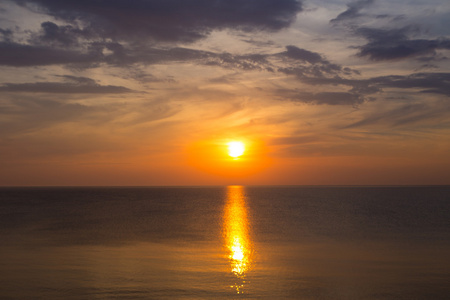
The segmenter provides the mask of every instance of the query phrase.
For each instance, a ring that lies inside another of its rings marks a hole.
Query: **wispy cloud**
[[[5,83],[0,86],[0,92],[21,92],[44,93],[88,94],[108,94],[112,93],[117,94],[134,92],[126,87],[109,85],[100,85],[90,78],[65,75],[62,79],[66,79],[65,82],[48,82],[20,83]]]

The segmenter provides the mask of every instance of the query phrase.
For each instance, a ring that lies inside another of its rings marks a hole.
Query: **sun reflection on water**
[[[224,230],[225,244],[228,251],[228,257],[230,261],[231,272],[234,274],[236,281],[232,286],[238,294],[244,292],[243,289],[246,283],[246,273],[250,270],[252,259],[252,244],[249,231],[249,223],[248,219],[244,193],[244,187],[240,186],[227,186],[227,201],[225,206],[224,221]]]

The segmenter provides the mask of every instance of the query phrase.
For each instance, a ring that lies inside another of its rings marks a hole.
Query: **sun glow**
[[[266,155],[267,151],[263,143],[259,140],[252,137],[238,138],[234,139],[227,136],[196,141],[186,147],[186,157],[189,165],[206,175],[205,180],[219,180],[216,184],[226,184],[233,183],[250,184],[250,181],[267,168],[270,163],[270,158]],[[255,183],[259,179],[254,179]]]
[[[237,158],[243,154],[245,150],[245,144],[239,141],[232,141],[227,144],[228,146],[228,155],[234,158]]]

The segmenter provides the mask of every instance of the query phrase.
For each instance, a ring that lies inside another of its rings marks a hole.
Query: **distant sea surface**
[[[450,299],[450,186],[412,187],[255,187],[229,186],[225,187],[73,188],[0,188],[0,299],[311,299]]]

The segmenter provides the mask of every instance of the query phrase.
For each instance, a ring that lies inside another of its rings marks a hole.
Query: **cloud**
[[[51,65],[58,64],[70,64],[74,63],[81,64],[91,64],[99,60],[98,54],[94,53],[82,53],[78,51],[60,49],[47,46],[40,46],[21,44],[9,42],[0,42],[0,65],[19,67]]]
[[[373,0],[360,0],[347,4],[347,10],[339,14],[336,18],[331,20],[330,22],[332,23],[343,22],[341,21],[351,20],[355,18],[363,16],[364,15],[360,13],[361,10],[370,5],[375,1]]]
[[[284,99],[288,99],[295,102],[309,103],[319,105],[349,105],[356,106],[368,100],[360,94],[349,92],[325,92],[313,93],[301,92],[297,90],[288,90],[278,90],[277,94],[282,96]]]
[[[327,76],[336,75],[342,73],[342,67],[338,65],[325,63],[326,64],[318,64],[307,66],[301,66],[301,65],[290,67],[282,67],[278,69],[278,73],[279,72],[289,75],[294,75],[298,78],[305,81],[305,83],[308,79],[315,78],[326,78]]]
[[[296,0],[169,0],[128,1],[124,0],[100,1],[74,0],[61,1],[45,0],[15,0],[17,4],[51,16],[57,20],[42,22],[38,31],[22,30],[17,26],[13,29],[0,29],[0,65],[19,67],[72,64],[78,67],[95,67],[100,63],[104,63],[121,66],[138,63],[148,64],[194,60],[210,58],[209,64],[225,64],[231,57],[225,53],[219,54],[179,47],[170,47],[168,43],[191,42],[207,36],[212,30],[231,29],[249,31],[258,31],[262,30],[275,31],[287,27],[295,18],[297,13],[303,9],[301,3]],[[248,69],[255,68],[250,61],[256,57],[250,57],[237,59],[243,63],[239,68]],[[228,64],[240,65],[235,61]]]
[[[114,52],[113,54],[104,56],[103,61],[109,64],[118,65],[128,65],[137,63],[150,64],[188,62],[188,61],[192,62],[211,59],[218,57],[218,55],[212,52],[179,47],[169,48],[158,48],[144,47],[126,48],[118,44],[107,44],[106,47]],[[100,43],[99,47],[103,47]]]
[[[422,89],[421,92],[424,93],[434,93],[446,95],[448,97],[450,97],[450,73],[416,73],[411,75],[403,76],[394,75],[386,76],[376,77],[370,80],[374,84],[378,85],[380,87],[390,87],[406,89]]]
[[[78,103],[69,103],[35,97],[31,97],[19,95],[6,100],[4,96],[0,104],[0,128],[0,137],[2,137],[21,132],[39,131],[41,129],[52,125],[71,121],[77,119],[93,110],[89,107]]]
[[[167,62],[177,62],[203,59],[211,57],[218,56],[214,53],[199,50],[175,47],[163,49],[156,48],[135,46],[125,47],[119,43],[105,42],[94,42],[88,45],[87,49],[68,47],[75,50],[69,50],[59,47],[54,47],[51,45],[42,45],[38,40],[39,44],[22,44],[11,42],[0,42],[0,65],[19,67],[51,65],[58,65],[71,64],[89,67],[95,66],[100,63],[105,63],[113,65],[128,65],[138,63],[151,64]],[[69,44],[71,40],[70,38],[66,41],[59,39],[58,43]],[[36,42],[40,37],[32,39]],[[110,52],[105,54],[105,50]]]
[[[279,56],[289,59],[288,66],[279,68],[278,71],[287,74],[296,76],[300,79],[319,78],[325,78],[331,76],[335,77],[339,75],[346,75],[359,74],[358,71],[332,63],[318,53],[303,49],[291,45],[286,47],[287,51],[273,55],[274,57]]]
[[[435,11],[431,14],[425,10],[417,11],[416,17],[413,13],[397,14],[395,9],[389,11],[389,6],[385,6],[383,14],[374,13],[382,7],[374,7],[373,10],[366,9],[376,1],[372,0],[360,0],[348,4],[348,9],[329,22],[334,25],[342,25],[354,35],[360,36],[364,38],[368,41],[365,45],[352,47],[358,49],[357,56],[367,58],[373,61],[379,61],[400,60],[410,58],[419,58],[425,56],[438,60],[442,58],[436,51],[443,49],[450,50],[450,38],[448,40],[446,31],[439,32],[439,26],[432,25],[435,22],[443,25],[448,18],[447,14]],[[421,33],[427,36],[425,38],[413,38]],[[438,19],[430,22],[430,15]],[[435,37],[430,38],[434,33]],[[441,22],[440,18],[444,18]]]
[[[374,77],[366,79],[357,79],[341,77],[337,72],[335,76],[322,76],[323,74],[319,74],[320,76],[310,76],[310,72],[304,71],[307,69],[295,68],[285,68],[280,71],[290,75],[295,75],[301,82],[312,85],[348,86],[350,88],[349,93],[355,95],[353,99],[357,102],[357,100],[369,95],[382,92],[386,88],[399,88],[416,92],[418,88],[420,93],[431,93],[444,95],[450,98],[450,73],[441,72],[431,73],[415,73],[408,75],[391,75]],[[302,95],[301,98],[308,95]],[[305,98],[310,100],[310,97]],[[339,98],[339,95],[335,95]]]
[[[74,46],[78,46],[79,40],[89,38],[93,35],[88,30],[84,30],[74,26],[68,25],[60,26],[52,22],[42,22],[41,25],[41,30],[39,34],[35,35],[32,39],[33,44],[41,44],[55,46],[65,47]]]
[[[355,93],[345,92],[323,92],[319,93],[314,93],[316,94],[308,93],[302,93],[298,96],[304,98],[307,102],[309,101],[320,105],[324,104],[331,105],[355,105],[363,103],[365,99],[362,96]]]
[[[324,61],[320,54],[303,49],[299,48],[295,46],[289,45],[290,46],[286,46],[287,51],[279,54],[293,59],[308,62],[312,64],[321,62],[323,63]]]
[[[33,136],[50,140],[55,136],[47,136],[44,130],[49,130],[54,134],[62,133],[69,128],[73,128],[73,132],[68,131],[67,138],[73,137],[77,138],[77,134],[82,132],[87,136],[98,135],[98,140],[108,139],[117,134],[123,138],[146,131],[147,135],[149,126],[157,126],[158,121],[170,118],[181,111],[182,106],[174,104],[166,98],[156,99],[149,97],[141,97],[139,101],[124,101],[116,103],[107,103],[107,101],[90,101],[97,99],[97,95],[89,95],[89,98],[66,95],[62,97],[57,94],[46,94],[11,93],[0,96],[0,140],[5,141],[11,137],[23,137],[27,139]],[[117,129],[113,135],[109,134],[112,128]],[[108,133],[103,137],[105,129]],[[54,143],[60,143],[56,139]],[[81,82],[85,79],[80,77]],[[26,136],[22,133],[31,134]],[[124,131],[128,134],[123,135]]]
[[[449,105],[444,103],[437,105],[432,105],[425,103],[411,103],[413,104],[408,104],[389,110],[384,110],[371,112],[360,120],[344,127],[345,129],[369,126],[377,124],[383,124],[392,127],[396,127],[398,126],[419,124],[423,127],[426,121],[432,121],[431,126],[436,127],[436,120],[443,120],[448,119],[448,111]]]
[[[64,75],[65,76],[58,76],[64,78],[67,82],[46,82],[24,83],[5,83],[0,86],[0,92],[23,92],[46,93],[59,93],[78,94],[82,93],[89,94],[105,94],[114,93],[114,94],[134,92],[126,87],[109,85],[100,85],[90,78]]]
[[[435,54],[435,51],[439,49],[445,49],[450,50],[450,40],[445,38],[437,39],[408,39],[407,34],[410,28],[392,29],[360,28],[357,31],[358,34],[363,36],[369,41],[366,45],[360,46],[358,56],[363,57],[367,57],[372,60],[377,61],[402,59],[424,55]]]
[[[302,9],[301,2],[294,0],[219,0],[215,1],[205,0],[149,0],[145,1],[107,0],[92,1],[88,0],[15,0],[20,5],[24,5],[35,10],[37,5],[39,11],[46,13],[56,18],[73,24],[77,21],[83,22],[85,27],[103,37],[115,40],[125,40],[145,38],[157,41],[178,42],[192,42],[208,35],[210,31],[228,28],[248,31],[255,30],[279,30],[288,26]]]
[[[7,42],[11,41],[13,35],[13,31],[10,29],[4,29],[0,28],[0,32],[1,38],[2,41]]]
[[[119,43],[105,42],[95,42],[90,44],[87,50],[80,49],[68,50],[48,45],[35,45],[21,44],[9,42],[0,42],[0,65],[19,67],[54,65],[72,65],[83,68],[95,67],[102,63],[121,67],[136,64],[144,64],[149,65],[153,64],[189,62],[207,65],[214,65],[226,68],[236,68],[248,70],[253,69],[265,69],[269,63],[266,59],[266,55],[253,54],[239,55],[234,55],[224,52],[220,53],[180,47],[166,48],[159,48],[139,46],[130,46],[126,47]],[[70,43],[69,40],[59,42],[63,43]]]
[[[202,62],[207,65],[215,65],[220,66],[224,68],[234,69],[249,70],[261,70],[272,71],[272,66],[267,59],[271,56],[269,55],[255,54],[233,55],[229,53],[221,53],[215,54],[211,53],[208,58],[208,60]]]

